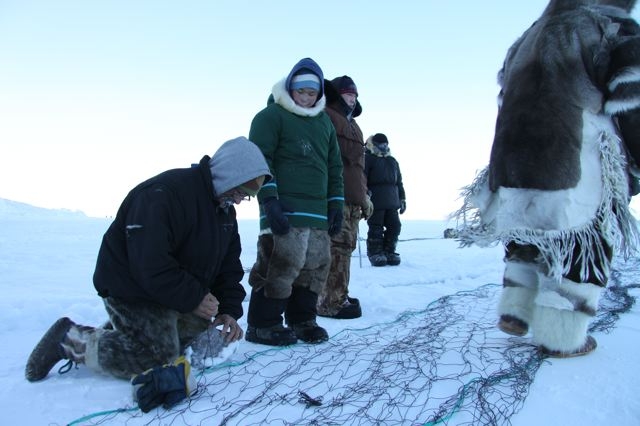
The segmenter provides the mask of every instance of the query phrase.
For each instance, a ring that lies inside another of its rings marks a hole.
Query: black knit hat
[[[371,139],[374,144],[388,144],[388,141],[387,136],[381,133],[376,133],[378,134],[373,135]]]
[[[332,83],[338,92],[340,94],[344,94],[349,93],[354,94],[358,96],[357,88],[353,80],[348,76],[344,75],[344,76],[333,79]]]

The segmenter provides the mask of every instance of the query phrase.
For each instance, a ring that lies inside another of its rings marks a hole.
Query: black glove
[[[401,206],[399,210],[399,214],[403,214],[406,210],[406,200],[400,200]]]
[[[193,385],[190,372],[191,368],[189,363],[182,355],[172,364],[163,365],[162,367],[155,367],[133,377],[132,382],[134,389],[134,400],[138,402],[139,408],[145,413],[162,404],[165,409],[170,408],[187,397],[191,392]]]
[[[343,217],[342,210],[336,209],[329,209],[328,216],[328,234],[331,236],[335,236],[341,231],[342,227]]]
[[[281,202],[276,197],[268,197],[263,202],[263,207],[271,228],[272,234],[283,235],[289,233],[290,225],[288,219],[283,213],[284,211],[290,212],[292,211],[283,206]]]

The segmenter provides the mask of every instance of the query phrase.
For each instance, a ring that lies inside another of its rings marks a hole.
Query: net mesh
[[[377,324],[365,329],[345,329],[320,345],[300,345],[243,353],[240,359],[205,370],[198,376],[197,394],[171,410],[159,410],[143,416],[141,411],[122,409],[89,417],[92,425],[115,420],[124,424],[255,425],[369,425],[373,424],[396,425],[508,425],[512,416],[522,408],[536,373],[544,361],[528,338],[509,337],[497,330],[495,311],[501,289],[499,284],[488,284],[469,291],[464,291],[437,299],[421,311],[405,312],[391,323]],[[590,326],[592,332],[610,332],[621,314],[628,311],[636,301],[629,291],[638,288],[638,259],[617,262],[608,287],[601,296],[599,313]]]

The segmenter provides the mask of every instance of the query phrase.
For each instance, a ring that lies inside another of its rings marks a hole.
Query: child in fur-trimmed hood
[[[316,323],[318,296],[324,287],[331,263],[330,237],[341,231],[344,194],[342,171],[343,167],[334,126],[325,111],[324,77],[320,66],[310,58],[304,58],[295,64],[287,76],[274,85],[266,108],[257,113],[252,121],[249,137],[260,149],[268,162],[273,179],[262,187],[258,195],[260,206],[260,229],[257,258],[248,280],[252,288],[249,306],[246,341],[276,346],[292,345],[299,339],[308,343],[322,343],[328,339],[328,333]]]
[[[366,142],[365,167],[365,173],[368,188],[374,208],[373,212],[367,221],[368,226],[367,245],[367,255],[372,266],[395,266],[400,264],[401,259],[396,250],[399,235],[401,231],[401,223],[399,215],[404,213],[406,209],[406,195],[398,162],[390,153],[388,137],[384,134],[378,133],[369,137]]]

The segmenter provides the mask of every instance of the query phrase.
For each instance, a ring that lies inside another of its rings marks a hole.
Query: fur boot
[[[498,307],[498,314],[500,318],[497,326],[504,332],[512,335],[523,336],[527,334],[529,325],[531,321],[534,301],[537,293],[539,266],[535,263],[507,260],[505,266],[505,270],[503,278],[503,289],[500,301]]]
[[[559,283],[548,277],[541,278],[540,291],[535,300],[532,322],[533,341],[540,346],[541,351],[548,356],[561,357],[569,357],[587,354],[596,348],[596,340],[587,335],[588,324],[595,315],[601,287],[588,283],[577,283],[564,279]]]
[[[384,244],[383,248],[385,256],[387,261],[387,265],[394,266],[398,266],[401,262],[400,254],[396,253],[397,239],[392,239],[384,238]]]
[[[372,266],[387,266],[387,259],[384,253],[383,243],[383,239],[379,239],[367,238],[367,255],[369,259]]]

